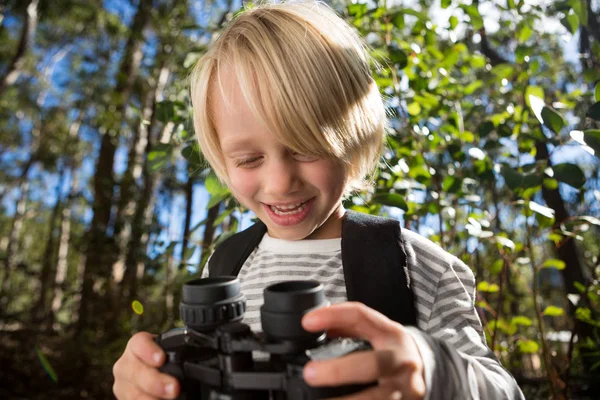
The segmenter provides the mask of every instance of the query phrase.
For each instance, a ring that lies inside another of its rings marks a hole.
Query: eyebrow
[[[243,138],[241,139],[236,139],[226,140],[221,146],[223,152],[232,152],[245,149],[256,141],[249,138]]]

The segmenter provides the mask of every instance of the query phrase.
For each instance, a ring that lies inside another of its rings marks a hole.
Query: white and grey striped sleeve
[[[429,240],[408,230],[402,230],[407,253],[409,270],[417,308],[418,324],[420,330],[408,328],[418,345],[424,360],[428,394],[427,399],[523,399],[523,395],[513,377],[502,366],[493,353],[486,345],[481,322],[475,308],[475,279],[473,273],[464,263]]]

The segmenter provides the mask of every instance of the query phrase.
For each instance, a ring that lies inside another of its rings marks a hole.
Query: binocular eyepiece
[[[301,319],[306,312],[316,308],[328,305],[321,284],[315,281],[290,281],[270,285],[264,291],[264,304],[260,309],[262,329],[267,339],[272,340],[309,342],[317,340],[323,333],[310,333],[304,330],[301,325]],[[240,284],[238,279],[233,277],[217,277],[193,280],[184,285],[182,301],[180,307],[181,318],[186,326],[200,332],[208,332],[226,323],[242,321],[245,310],[245,297],[240,291]]]
[[[169,331],[158,336],[155,340],[167,353],[167,362],[160,370],[178,378],[182,385],[182,393],[179,399],[252,399],[307,400],[340,396],[361,390],[371,385],[356,385],[314,388],[307,385],[302,378],[302,367],[311,359],[311,355],[318,355],[319,359],[338,357],[356,351],[370,348],[367,343],[358,341],[327,341],[325,332],[306,332],[301,325],[302,317],[310,310],[328,305],[322,285],[315,281],[289,281],[270,285],[263,291],[264,303],[260,310],[263,333],[253,333],[248,325],[242,323],[246,305],[246,297],[241,293],[239,280],[234,277],[215,277],[189,281],[184,285],[180,311],[185,327]],[[252,352],[267,353],[268,360],[254,360]]]

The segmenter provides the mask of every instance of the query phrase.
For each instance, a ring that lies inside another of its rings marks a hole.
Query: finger
[[[154,336],[147,332],[139,332],[132,336],[128,343],[127,347],[133,355],[147,365],[157,367],[162,366],[165,360],[165,354],[161,347],[153,340]]]
[[[179,393],[179,384],[177,379],[167,374],[163,374],[156,369],[139,363],[137,366],[132,365],[131,371],[132,369],[131,383],[145,392],[153,396],[170,399],[176,397],[177,393]]]
[[[358,393],[340,398],[332,399],[330,400],[395,400],[406,399],[400,390],[395,389],[387,387],[374,386]]]
[[[113,392],[115,396],[118,400],[140,399],[145,400],[161,400],[157,397],[151,396],[141,391],[140,389],[133,386],[128,382],[124,381],[115,381],[115,383],[113,386]]]
[[[351,337],[356,337],[368,340],[374,345],[374,341],[390,335],[397,336],[401,325],[389,319],[382,314],[358,302],[346,302],[314,310],[305,315],[302,321],[303,328],[309,331],[316,331],[331,330],[340,336]]]
[[[362,351],[339,358],[325,361],[312,361],[306,364],[304,371],[304,379],[310,386],[337,386],[354,383],[368,383],[380,380],[386,377],[394,377],[394,381],[408,381],[412,373],[417,370],[417,364],[411,359],[407,359],[403,356],[403,352],[390,349],[381,349],[372,351]]]

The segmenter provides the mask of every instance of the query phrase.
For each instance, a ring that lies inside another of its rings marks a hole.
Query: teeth
[[[297,203],[295,204],[283,206],[275,206],[269,205],[270,209],[277,215],[291,215],[299,213],[303,211],[306,207],[305,203]]]

